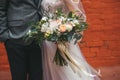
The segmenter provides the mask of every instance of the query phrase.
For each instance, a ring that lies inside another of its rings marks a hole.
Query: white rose
[[[60,19],[61,21],[65,21],[67,19],[65,17],[61,16]]]
[[[46,31],[46,33],[53,34],[53,28],[52,30],[49,26]]]
[[[42,19],[40,19],[45,21],[49,18],[46,17],[42,17]]]
[[[79,24],[78,20],[73,20],[74,25],[75,24]]]
[[[47,29],[49,24],[48,23],[44,23],[46,24],[43,24],[41,28],[41,32],[46,32]]]
[[[69,32],[70,31],[73,29],[73,26],[69,24],[66,24],[66,28]]]

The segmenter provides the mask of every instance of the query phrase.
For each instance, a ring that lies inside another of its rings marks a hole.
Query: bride
[[[53,62],[53,58],[54,58],[57,47],[58,46],[54,43],[49,41],[44,41],[43,46],[42,58],[43,62],[42,64],[43,66],[43,80],[100,80],[98,76],[100,76],[99,72],[98,72],[89,65],[86,61],[82,54],[78,45],[77,43],[75,46],[72,40],[68,45],[69,45],[69,54],[77,65],[79,66],[77,67],[75,66],[70,64],[69,62],[67,66],[61,66],[57,65],[54,63]],[[82,15],[82,19],[83,18],[85,22],[86,20],[86,16],[83,8],[81,2],[81,0],[43,0],[41,4],[43,8],[43,13],[44,15],[44,11],[48,11],[50,14],[54,13],[54,12],[57,8],[62,7],[63,11],[67,14],[70,10],[71,11],[78,15]]]

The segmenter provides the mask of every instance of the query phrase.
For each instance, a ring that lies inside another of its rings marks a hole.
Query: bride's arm
[[[78,15],[83,16],[81,17],[85,20],[83,21],[86,21],[86,16],[84,10],[82,6],[82,4],[80,0],[62,0],[64,1],[66,6],[67,6],[70,11],[72,11]]]
[[[77,14],[78,15],[80,15],[83,19],[83,21],[86,21],[86,17],[82,4],[80,0],[63,0],[70,11],[71,11]],[[83,32],[80,33],[83,35]],[[78,40],[81,41],[83,39]]]

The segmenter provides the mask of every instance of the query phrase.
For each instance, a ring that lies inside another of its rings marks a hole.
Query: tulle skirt
[[[82,54],[78,45],[76,44],[75,46],[74,43],[71,42],[69,45],[70,54],[75,61],[77,61],[77,63],[82,69],[83,67],[83,71],[81,68],[81,70],[76,68],[74,71],[68,63],[68,66],[61,66],[57,65],[53,62],[53,58],[54,58],[56,52],[57,46],[55,43],[47,41],[44,41],[43,46],[42,52],[43,70],[43,80],[100,80],[96,73],[95,69],[92,68],[86,61]],[[91,76],[92,75],[94,76]]]

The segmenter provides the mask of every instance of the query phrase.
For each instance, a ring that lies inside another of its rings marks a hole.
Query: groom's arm
[[[7,20],[7,10],[8,6],[7,8],[8,4],[8,0],[0,0],[0,42],[2,42],[8,39],[8,32],[7,29],[8,31]]]

